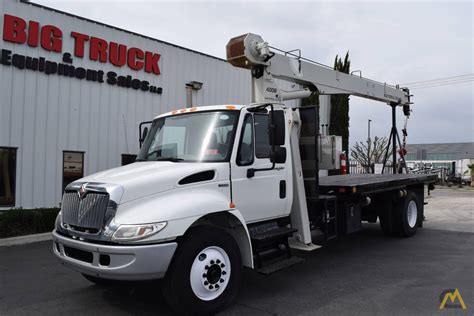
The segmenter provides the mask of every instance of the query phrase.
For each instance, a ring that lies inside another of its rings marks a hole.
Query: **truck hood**
[[[124,166],[97,173],[78,180],[77,182],[91,182],[99,184],[111,184],[121,186],[124,190],[121,200],[116,202],[122,204],[143,197],[186,186],[193,185],[193,182],[184,185],[177,183],[182,179],[194,174],[206,171],[215,171],[215,176],[210,180],[205,181],[210,182],[224,180],[228,180],[228,163],[192,163],[159,161],[161,162],[147,161],[145,162],[137,162]],[[198,184],[203,182],[194,182]]]

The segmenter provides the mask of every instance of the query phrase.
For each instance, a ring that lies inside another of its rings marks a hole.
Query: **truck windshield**
[[[199,112],[182,114],[160,118],[154,121],[142,147],[137,157],[137,161],[169,161],[178,162],[182,161],[203,162],[218,162],[229,161],[236,127],[239,113],[238,111],[207,111],[205,112]]]

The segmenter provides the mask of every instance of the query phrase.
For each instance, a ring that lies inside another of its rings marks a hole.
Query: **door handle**
[[[253,168],[249,168],[251,169],[247,169],[247,178],[251,178],[255,176],[255,169]]]

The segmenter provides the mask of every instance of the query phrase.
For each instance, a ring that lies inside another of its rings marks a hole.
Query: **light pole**
[[[370,133],[370,129],[371,119],[368,119],[368,153],[367,151],[368,159],[368,172],[371,173],[372,173],[371,170],[370,151],[371,144]]]
[[[190,108],[193,107],[192,92],[200,90],[202,88],[203,84],[202,82],[192,81],[185,84],[186,94],[186,108]]]
[[[368,138],[370,141],[370,124],[372,120],[370,119],[368,119]]]

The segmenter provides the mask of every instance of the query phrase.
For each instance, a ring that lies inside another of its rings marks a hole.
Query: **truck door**
[[[243,215],[246,221],[249,222],[283,216],[287,211],[288,192],[287,169],[286,163],[276,164],[274,170],[261,171],[257,171],[253,177],[248,177],[246,172],[250,169],[270,168],[272,164],[269,158],[271,147],[269,141],[268,121],[269,117],[267,113],[251,113],[243,111],[243,122],[241,126],[240,133],[236,135],[231,164],[233,200],[237,208]],[[290,147],[286,143],[284,147]]]

